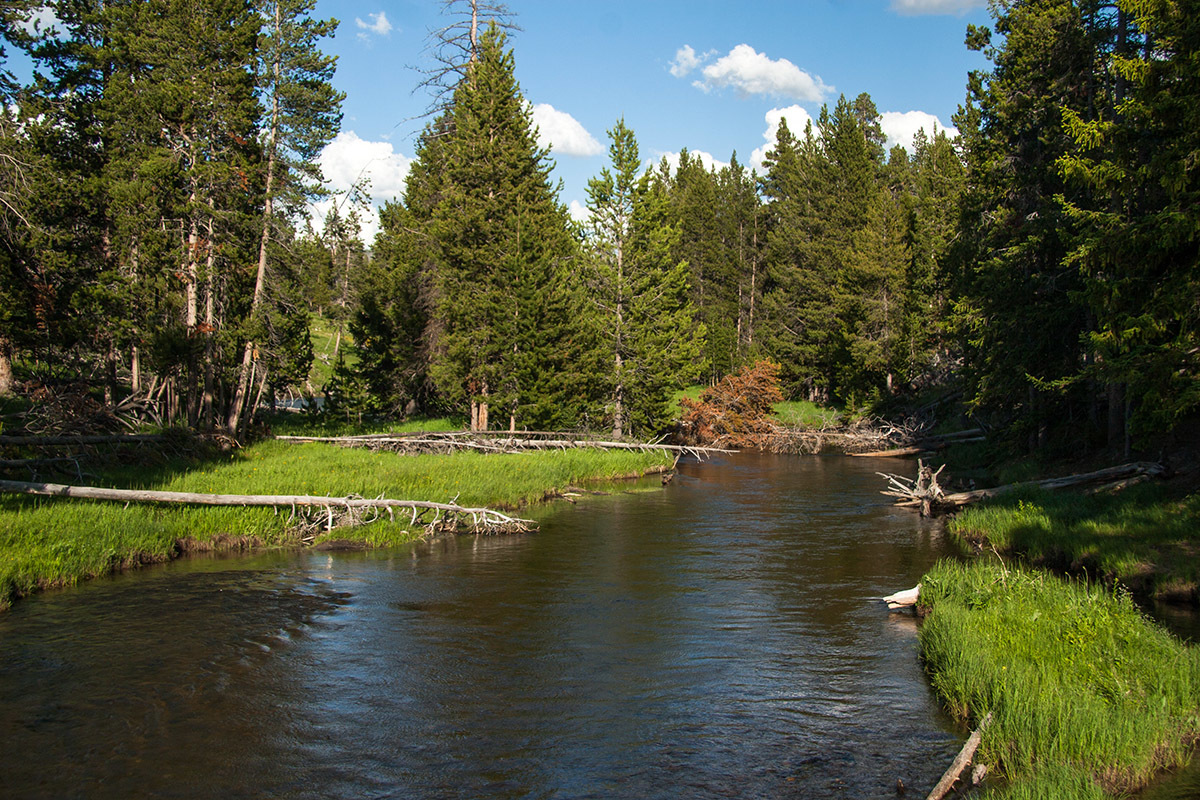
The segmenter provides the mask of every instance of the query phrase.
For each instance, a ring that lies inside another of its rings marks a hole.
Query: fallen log
[[[925,800],[942,800],[950,791],[965,769],[971,762],[981,742],[983,733],[992,721],[992,713],[988,712],[978,726],[971,734],[948,769]]]
[[[389,436],[383,435],[332,437],[276,436],[276,440],[306,443],[328,443],[346,446],[361,446],[392,449],[411,448],[415,449],[439,447],[447,449],[472,449],[495,452],[513,452],[521,450],[573,449],[595,448],[600,449],[618,449],[640,451],[658,450],[696,456],[700,458],[712,453],[734,453],[739,451],[719,448],[655,443],[637,443],[604,441],[587,439],[555,439],[523,438],[519,436],[488,437],[486,441],[473,441],[468,434],[459,432],[444,436],[424,434],[413,436]]]
[[[938,477],[945,468],[945,463],[935,471],[918,460],[918,476],[914,479],[887,473],[875,473],[888,480],[889,488],[881,491],[882,494],[904,500],[906,504],[920,505],[922,517],[930,517],[945,505],[945,494],[938,482]]]
[[[4,493],[100,500],[130,503],[160,503],[217,506],[316,507],[328,511],[329,529],[333,527],[333,509],[406,509],[412,512],[412,524],[417,524],[428,511],[435,511],[435,520],[429,525],[453,525],[460,519],[470,518],[472,531],[524,531],[536,528],[535,521],[511,517],[493,509],[464,507],[455,504],[382,498],[340,497],[301,495],[241,495],[122,489],[0,480],[0,492]]]
[[[984,489],[948,494],[941,499],[948,505],[960,506],[999,495],[1023,486],[1032,486],[1045,489],[1057,489],[1096,484],[1113,484],[1136,478],[1159,477],[1167,473],[1163,465],[1150,462],[1133,462],[1090,472],[1016,484],[1010,484]]]

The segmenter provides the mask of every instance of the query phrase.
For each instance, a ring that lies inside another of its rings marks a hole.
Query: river
[[[0,618],[0,779],[5,797],[576,798],[862,798],[895,796],[897,779],[923,797],[966,737],[939,709],[918,662],[915,622],[871,599],[915,584],[930,565],[951,551],[938,526],[885,504],[876,470],[896,471],[899,461],[745,454],[682,466],[671,485],[628,484],[614,493],[540,508],[541,532],[521,536],[447,538],[397,549],[362,553],[279,552],[184,560],[26,599]]]

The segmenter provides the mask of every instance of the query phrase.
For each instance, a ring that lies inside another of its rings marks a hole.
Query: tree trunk
[[[12,366],[12,342],[7,336],[0,334],[0,396],[8,396],[12,394],[15,382]]]
[[[271,117],[267,151],[267,165],[265,181],[263,220],[254,290],[251,303],[250,318],[254,321],[259,311],[265,289],[265,276],[267,265],[267,256],[273,217],[273,196],[277,163],[277,140],[279,129],[279,100],[277,91],[273,89]],[[231,435],[236,435],[249,391],[251,366],[255,351],[255,344],[251,337],[247,337],[236,391],[230,409],[227,426]],[[275,14],[274,25],[276,38],[280,35],[282,25],[280,4],[275,2]],[[280,81],[281,65],[277,59],[273,66],[276,90]]]

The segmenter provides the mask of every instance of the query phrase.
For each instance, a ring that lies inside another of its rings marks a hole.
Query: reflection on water
[[[304,552],[182,562],[24,601],[0,619],[0,770],[6,794],[22,797],[259,797],[885,797],[900,778],[915,792],[928,791],[958,749],[961,736],[940,713],[917,663],[915,621],[888,613],[873,598],[913,585],[946,548],[936,527],[882,504],[872,459],[748,456],[682,468],[674,483],[658,492],[590,498],[544,511],[541,533],[507,537],[462,537],[383,552],[335,554]]]

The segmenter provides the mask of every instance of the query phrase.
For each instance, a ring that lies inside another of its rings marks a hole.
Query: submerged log
[[[412,512],[412,525],[422,521],[424,513],[435,512],[434,524],[446,524],[470,517],[472,530],[505,530],[526,531],[537,527],[535,521],[511,517],[492,509],[464,507],[454,504],[384,498],[338,497],[302,495],[251,495],[217,494],[123,489],[0,480],[0,492],[8,493],[112,501],[130,503],[161,503],[218,506],[317,507],[328,511],[331,529],[334,509],[406,509]]]
[[[909,608],[915,606],[920,592],[921,584],[918,583],[914,588],[897,592],[891,595],[881,598],[881,600],[887,604],[889,610],[899,610]]]

